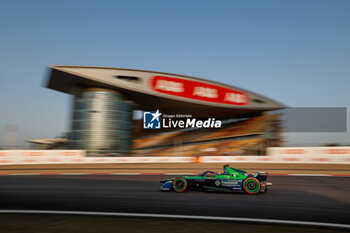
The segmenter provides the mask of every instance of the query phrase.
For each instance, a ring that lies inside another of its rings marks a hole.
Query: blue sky
[[[350,107],[350,13],[350,1],[345,0],[313,1],[232,1],[93,1],[89,0],[79,1],[10,1],[0,0],[0,137],[3,133],[5,124],[18,124],[19,144],[23,145],[22,141],[32,138],[57,136],[69,129],[70,103],[70,96],[43,87],[43,82],[46,76],[46,65],[53,64],[109,66],[162,71],[194,76],[238,86],[267,96],[293,107]],[[350,143],[350,135],[346,133],[295,133],[287,135],[291,145],[333,142]]]

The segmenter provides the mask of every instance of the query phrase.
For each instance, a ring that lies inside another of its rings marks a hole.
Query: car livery
[[[254,174],[248,174],[246,171],[229,167],[229,165],[224,165],[223,169],[223,173],[219,173],[211,171],[205,171],[197,176],[184,176],[172,178],[165,180],[159,181],[164,184],[160,187],[162,191],[174,191],[179,193],[183,192],[187,190],[199,190],[219,192],[244,192],[250,194],[256,194],[260,192],[267,192],[267,187],[272,185],[272,183],[267,181],[269,174],[264,172],[258,172]]]

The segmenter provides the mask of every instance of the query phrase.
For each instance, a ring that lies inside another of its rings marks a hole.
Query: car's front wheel
[[[243,185],[243,189],[246,193],[251,194],[257,194],[260,190],[260,181],[253,177],[248,177],[248,178],[244,180]]]
[[[185,178],[182,177],[178,177],[174,179],[173,184],[173,188],[175,192],[182,192],[186,191],[187,187],[187,182]]]

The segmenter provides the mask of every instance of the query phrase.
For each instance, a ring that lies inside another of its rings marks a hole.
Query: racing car
[[[210,171],[205,171],[197,176],[184,176],[172,178],[160,181],[164,185],[160,186],[162,191],[174,191],[180,193],[184,192],[187,190],[202,190],[206,191],[227,192],[244,192],[248,194],[256,194],[260,192],[263,193],[267,191],[268,186],[272,186],[272,182],[268,182],[268,178],[269,174],[264,172],[257,172],[254,174],[249,174],[243,170],[233,168],[228,165],[223,165],[223,173],[221,173]]]

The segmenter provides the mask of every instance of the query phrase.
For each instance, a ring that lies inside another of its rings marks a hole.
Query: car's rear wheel
[[[187,182],[185,178],[181,177],[178,177],[174,179],[173,184],[173,188],[175,192],[184,192],[187,188]]]
[[[260,190],[260,185],[261,187],[259,180],[253,177],[248,177],[248,178],[244,180],[243,184],[243,188],[246,193],[251,194],[257,194]]]

